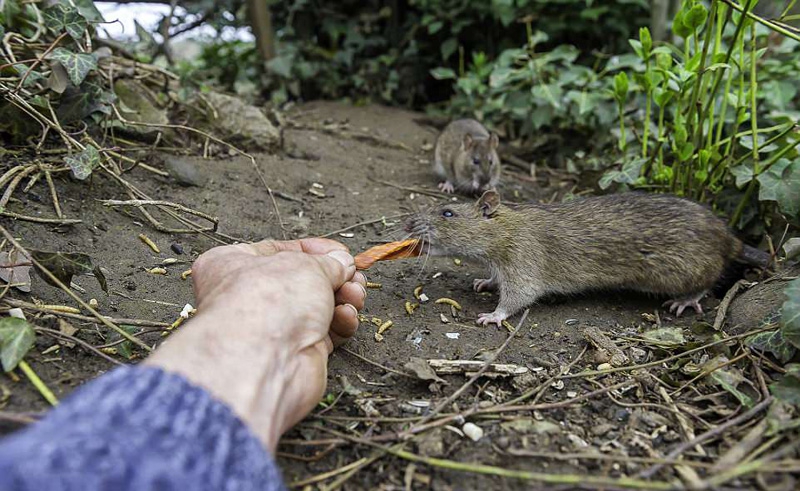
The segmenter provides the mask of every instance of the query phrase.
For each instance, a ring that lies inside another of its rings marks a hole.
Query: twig
[[[559,379],[583,378],[614,373],[631,371],[660,365],[667,362],[682,358],[691,354],[705,350],[716,345],[728,343],[735,340],[751,336],[756,334],[774,329],[772,328],[764,328],[732,336],[700,346],[666,358],[642,364],[613,368],[605,370],[593,370],[585,371],[574,374],[559,375]]]
[[[85,302],[51,272],[45,268],[29,254],[4,227],[0,224],[0,233],[6,237],[10,243],[28,257],[31,257],[31,261],[41,272],[85,309],[91,313],[103,324],[107,327],[115,331],[125,338],[149,352],[153,350],[149,346],[137,338],[131,335],[110,321]]]
[[[565,367],[559,370],[558,374],[553,376],[535,388],[531,389],[514,399],[503,404],[504,405],[514,405],[524,401],[533,395],[536,395],[532,403],[536,404],[541,396],[547,388],[557,381],[560,376],[569,372],[574,365],[579,361],[586,352],[589,345],[585,345],[582,351]]]
[[[20,360],[19,365],[18,366],[46,401],[54,407],[58,405],[58,400],[52,392],[44,383],[35,372],[28,364],[25,360]]]
[[[388,372],[414,379],[416,379],[416,377],[398,370],[393,369],[374,361],[359,354],[349,349],[344,347],[337,348],[363,361],[372,365],[380,368]]]
[[[90,344],[74,336],[63,333],[59,331],[47,328],[37,327],[36,326],[35,331],[40,332],[55,338],[75,343],[81,346],[81,347],[115,365],[125,365],[125,364],[107,355]]]
[[[105,206],[113,207],[114,206],[133,206],[141,209],[145,206],[161,206],[173,208],[177,210],[206,220],[212,223],[212,226],[197,230],[194,232],[205,231],[215,232],[218,226],[219,220],[218,218],[173,202],[157,200],[98,200]]]
[[[515,329],[507,338],[501,346],[497,349],[489,360],[485,361],[479,370],[465,383],[457,390],[438,405],[420,421],[408,430],[411,432],[417,427],[423,425],[434,417],[443,409],[456,400],[486,372],[490,365],[494,363],[509,344],[516,336],[520,330],[529,313],[530,309],[526,309],[523,314]]]
[[[403,213],[390,216],[383,216],[379,218],[360,222],[319,236],[323,238],[333,236],[346,231],[363,226],[381,222],[387,220],[405,217],[410,215],[412,213]]]
[[[6,421],[17,424],[22,425],[26,425],[31,424],[36,422],[37,420],[23,414],[18,414],[4,411],[0,411],[0,421]]]
[[[719,331],[723,324],[729,307],[731,303],[741,289],[749,284],[745,279],[741,279],[732,286],[725,295],[723,299],[719,304],[714,324],[713,325],[714,330]]]
[[[341,474],[362,465],[370,459],[365,457],[341,467],[300,481],[296,481],[289,484],[289,488],[297,488],[302,487],[329,479],[330,478]]]
[[[30,303],[10,298],[5,298],[1,301],[13,307],[18,307],[27,310],[31,310],[48,314],[65,317],[88,322],[96,322],[97,318],[93,317],[53,310]],[[141,319],[119,318],[107,317],[113,323],[144,327],[170,327],[169,323],[158,321],[153,321]]]
[[[49,169],[44,169],[44,168],[40,170],[45,174],[45,179],[48,185],[56,214],[59,219],[63,219],[63,216],[59,201],[57,192]]]
[[[670,490],[675,488],[673,484],[656,481],[647,481],[631,478],[613,478],[591,475],[554,474],[506,469],[499,467],[468,462],[459,462],[443,459],[425,457],[417,455],[407,451],[384,446],[365,439],[344,434],[325,428],[321,428],[325,431],[336,435],[347,440],[382,450],[405,460],[422,463],[434,467],[470,473],[496,476],[540,482],[550,484],[568,484],[576,486],[613,487],[653,490]]]
[[[7,210],[0,211],[0,215],[10,218],[37,223],[70,225],[82,223],[82,220],[78,219],[70,219],[46,218],[36,217],[18,214]]]
[[[618,462],[625,462],[651,464],[676,465],[683,465],[701,468],[711,468],[712,464],[703,462],[676,460],[671,460],[649,457],[639,457],[598,453],[570,453],[544,452],[521,449],[510,448],[503,451],[496,448],[497,453],[504,453],[512,456],[542,458],[564,461],[579,459],[580,460],[592,460]]]
[[[665,457],[668,460],[674,460],[686,450],[718,436],[730,428],[749,420],[769,406],[774,401],[771,395],[746,412],[719,425],[694,438],[679,445]],[[650,478],[664,466],[657,464],[639,473],[638,477],[645,479]]]

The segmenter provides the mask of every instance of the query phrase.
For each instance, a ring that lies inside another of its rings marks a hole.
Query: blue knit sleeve
[[[153,368],[120,367],[78,390],[38,423],[0,441],[0,491],[72,491],[217,490],[244,491],[249,490],[276,491],[285,489],[277,466],[259,441],[228,407],[181,377]]]

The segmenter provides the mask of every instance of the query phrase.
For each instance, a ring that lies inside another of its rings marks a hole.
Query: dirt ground
[[[139,167],[128,175],[128,180],[154,198],[176,202],[220,218],[219,231],[240,240],[330,235],[356,251],[402,236],[400,216],[441,200],[429,165],[436,129],[418,123],[419,114],[374,106],[357,108],[336,103],[313,103],[294,108],[288,117],[308,126],[348,121],[351,130],[374,135],[373,139],[357,139],[310,129],[285,129],[285,154],[256,156],[258,164],[275,192],[282,230],[272,202],[247,159],[236,156],[212,159],[190,158],[203,185],[188,187]],[[388,435],[408,427],[410,417],[448,396],[467,380],[463,375],[444,375],[447,386],[392,373],[341,349],[331,356],[328,391],[338,401],[322,415],[311,417],[285,437],[280,459],[287,483],[296,483],[361,460],[342,489],[549,489],[553,486],[411,462],[364,445],[338,442],[325,428],[354,436]],[[645,458],[665,454],[681,437],[681,427],[663,404],[642,405],[636,389],[599,395],[574,404],[516,414],[493,414],[472,419],[485,434],[476,443],[460,434],[463,422],[456,421],[406,441],[402,449],[421,456],[538,472],[607,476],[634,475],[649,464],[568,458],[573,452],[621,452]],[[190,282],[180,276],[195,256],[218,243],[209,236],[165,234],[155,231],[136,210],[104,207],[98,199],[126,199],[118,186],[102,175],[87,183],[72,182],[63,174],[56,180],[65,216],[83,220],[75,226],[54,226],[2,219],[4,225],[28,248],[88,253],[106,272],[110,294],[104,294],[91,276],[76,277],[75,283],[86,290],[83,299],[96,298],[102,315],[172,323],[185,304],[193,302]],[[368,279],[382,286],[370,289],[362,327],[347,349],[401,373],[410,359],[484,360],[508,338],[507,329],[476,326],[477,313],[493,311],[496,296],[472,292],[472,279],[485,275],[480,265],[443,258],[380,263],[369,271]],[[587,345],[582,331],[592,326],[612,337],[637,362],[648,361],[655,351],[636,348],[635,339],[656,322],[689,330],[698,319],[692,315],[676,320],[658,308],[662,300],[624,293],[605,293],[549,300],[533,307],[520,333],[496,361],[528,368],[527,376],[480,380],[457,401],[459,409],[507,401],[543,382],[577,357]],[[54,339],[40,335],[28,362],[59,398],[113,367],[111,363],[78,347],[58,347]],[[501,188],[505,200],[551,199],[568,191],[571,184],[548,178],[537,183],[509,168]],[[35,413],[48,407],[26,379],[0,378],[0,406],[4,411]],[[540,394],[539,403],[563,401],[624,380],[611,375],[594,380],[575,378],[560,381]],[[8,209],[31,215],[54,216],[47,189],[40,181],[26,193],[18,191]],[[75,305],[64,293],[34,277],[32,294],[12,293],[14,298],[48,304]],[[93,322],[71,320],[82,340],[97,346],[116,340]],[[570,372],[596,368],[601,361],[591,346]],[[405,302],[419,303],[412,292],[420,284],[429,300],[408,315]],[[464,307],[454,318],[449,305],[433,303],[444,296],[458,301]],[[166,266],[166,276],[146,272],[172,256],[181,262]],[[394,322],[378,342],[373,318]],[[713,322],[716,299],[705,299],[705,320]],[[39,326],[59,328],[55,316],[32,319]],[[161,248],[157,255],[137,237],[144,232]],[[140,336],[151,345],[164,339],[158,331]],[[310,490],[349,474],[340,472],[330,479],[308,484]],[[172,244],[181,244],[185,254],[174,254]],[[3,171],[15,162],[5,159]]]

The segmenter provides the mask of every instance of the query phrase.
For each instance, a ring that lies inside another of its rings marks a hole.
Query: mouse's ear
[[[463,143],[464,149],[467,150],[471,149],[472,145],[473,145],[474,141],[473,137],[469,134],[468,133],[464,135]]]
[[[494,189],[485,191],[478,201],[476,205],[479,211],[487,218],[494,214],[500,203],[500,195]]]
[[[499,137],[496,133],[492,132],[489,139],[490,147],[492,150],[496,150],[499,146]]]

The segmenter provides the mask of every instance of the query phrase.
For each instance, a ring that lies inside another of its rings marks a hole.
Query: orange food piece
[[[371,267],[375,262],[379,261],[400,259],[419,256],[421,252],[421,245],[419,239],[408,239],[406,240],[377,245],[355,256],[355,264],[357,269],[361,270],[365,270]]]

